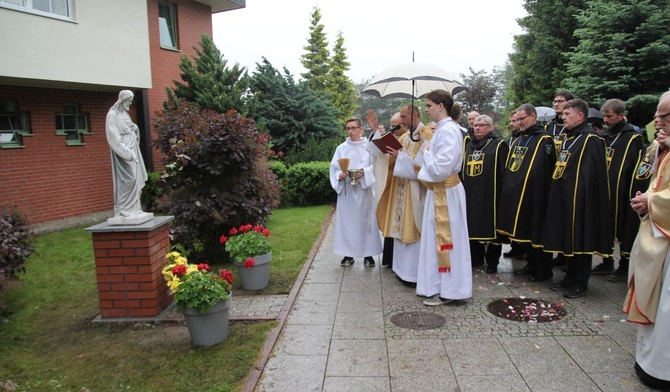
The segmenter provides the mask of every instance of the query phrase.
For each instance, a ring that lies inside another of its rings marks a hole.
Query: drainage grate
[[[496,316],[510,320],[517,321],[534,323],[551,322],[556,321],[565,316],[567,312],[562,305],[548,302],[543,300],[523,298],[508,298],[499,300],[490,303],[487,308],[489,312]]]
[[[437,314],[418,311],[411,312],[404,312],[396,314],[391,317],[391,322],[400,327],[419,330],[425,330],[437,328],[445,324],[446,320],[445,318]]]

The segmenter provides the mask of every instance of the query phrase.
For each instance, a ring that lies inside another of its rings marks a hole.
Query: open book
[[[387,146],[394,148],[392,149],[401,150],[402,146],[395,136],[391,133],[393,132],[387,131],[378,138],[370,140],[382,153],[386,154],[388,153]]]

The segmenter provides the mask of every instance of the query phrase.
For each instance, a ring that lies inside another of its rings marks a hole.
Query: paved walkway
[[[503,259],[497,276],[487,275],[476,269],[473,275],[473,298],[463,306],[424,307],[412,289],[402,285],[386,267],[365,268],[360,258],[349,268],[339,267],[340,258],[332,253],[334,225],[331,223],[306,275],[295,284],[300,287],[294,300],[290,295],[284,310],[283,327],[262,370],[256,369],[260,376],[255,386],[256,391],[583,391],[650,391],[638,381],[633,369],[636,333],[635,326],[625,322],[621,307],[625,294],[625,283],[607,283],[604,276],[593,276],[587,297],[569,301],[548,289],[546,283],[530,283],[511,274],[512,268],[520,268],[525,262]],[[487,306],[492,300],[513,297],[533,298],[564,305],[568,314],[559,321],[551,323],[533,323],[512,321],[497,317],[487,311]],[[412,311],[428,312],[443,316],[447,322],[439,328],[424,330],[401,328],[390,321],[393,315]],[[556,280],[562,273],[557,267],[554,271]]]

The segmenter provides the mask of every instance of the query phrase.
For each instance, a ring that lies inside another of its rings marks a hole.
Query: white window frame
[[[34,2],[45,0],[0,0],[0,7],[37,15],[67,21],[75,21],[75,10],[74,6],[75,0],[48,0],[51,7],[54,1],[64,1],[67,10],[67,15],[59,15],[61,14],[40,10],[34,7]]]

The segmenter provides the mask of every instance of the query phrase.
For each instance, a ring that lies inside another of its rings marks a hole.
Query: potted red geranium
[[[268,241],[270,233],[268,229],[260,225],[254,225],[248,224],[230,230],[227,237],[225,234],[220,237],[220,242],[225,245],[225,249],[230,255],[238,270],[239,275],[242,287],[247,290],[259,290],[267,287],[269,280],[269,266],[272,256],[271,252],[272,248]]]

